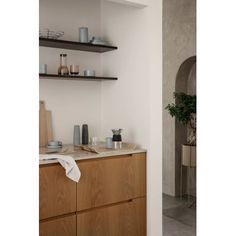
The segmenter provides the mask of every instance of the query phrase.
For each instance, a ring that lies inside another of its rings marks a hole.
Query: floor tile
[[[163,195],[163,236],[195,236],[196,234],[196,210],[193,206],[193,208],[188,208],[188,203],[186,199],[181,199],[173,197],[167,195]]]

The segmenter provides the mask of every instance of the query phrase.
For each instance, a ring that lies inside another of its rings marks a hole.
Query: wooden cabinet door
[[[74,216],[69,216],[57,219],[45,221],[40,223],[40,236],[76,236],[76,215],[72,215]]]
[[[82,213],[77,213],[77,236],[146,236],[146,203],[145,198],[139,198],[133,200],[129,202],[122,203],[115,205],[89,210]]]
[[[53,165],[49,166],[41,166],[39,170],[39,208],[40,220],[55,216],[61,215],[73,212],[76,212],[76,182],[71,180],[66,177],[64,168],[59,165]]]
[[[140,197],[145,196],[145,154],[137,156],[124,156],[100,159],[81,162],[78,162],[78,165],[81,171],[81,178],[77,186],[77,211],[110,204],[124,201],[132,199],[136,197]]]

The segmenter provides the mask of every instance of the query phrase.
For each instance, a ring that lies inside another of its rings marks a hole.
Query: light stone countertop
[[[75,161],[79,160],[83,160],[101,158],[114,156],[125,155],[147,152],[146,151],[145,149],[137,149],[139,148],[133,149],[125,147],[121,149],[106,149],[102,151],[99,154],[82,150],[78,147],[76,147],[72,145],[62,145],[64,146],[60,149],[55,149],[55,150],[44,148],[40,148],[40,154],[49,154],[49,152],[52,152],[56,150],[59,151],[51,154],[60,155],[67,155],[72,156],[75,160]],[[55,158],[55,160],[41,160],[39,161],[39,165],[43,165],[55,163],[59,163],[58,162]]]

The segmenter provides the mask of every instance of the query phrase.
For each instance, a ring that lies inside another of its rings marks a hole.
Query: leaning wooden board
[[[46,114],[45,103],[44,101],[40,101],[39,118],[39,141],[40,147],[42,147],[46,146],[47,142],[47,127]]]
[[[51,111],[46,111],[46,115],[47,129],[47,139],[48,143],[49,141],[53,141],[53,136],[52,121],[52,115]]]
[[[45,102],[44,101],[40,101],[39,120],[39,145],[40,147],[44,147],[46,146],[48,142],[53,140],[53,136],[52,121],[52,116],[51,111],[46,111],[45,104]]]

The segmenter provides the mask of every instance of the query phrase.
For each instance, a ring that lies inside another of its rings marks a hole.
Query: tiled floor
[[[195,206],[188,208],[189,204],[187,200],[188,199],[184,199],[176,198],[163,194],[163,236],[195,236],[196,234],[196,210]]]

